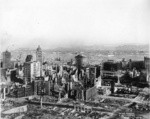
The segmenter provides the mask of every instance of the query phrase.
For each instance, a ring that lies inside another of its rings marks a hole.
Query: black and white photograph
[[[0,119],[150,119],[150,0],[0,0]]]

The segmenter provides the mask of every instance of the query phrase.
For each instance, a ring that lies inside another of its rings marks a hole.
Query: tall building
[[[147,78],[148,83],[150,84],[150,58],[148,57],[144,57],[144,62],[146,70]]]
[[[25,62],[24,65],[24,71],[23,69],[24,77],[24,82],[26,83],[31,81],[31,75],[30,71],[31,73],[30,62]]]
[[[40,68],[41,70],[40,62],[38,60],[37,62],[33,62],[29,65],[32,65],[30,66],[31,70],[31,79],[35,79],[35,77],[40,77]]]
[[[36,61],[38,61],[42,63],[42,50],[39,45],[38,48],[36,50]]]
[[[41,67],[40,71],[40,75],[42,75],[42,65],[43,59],[42,54],[42,50],[40,46],[38,46],[38,48],[36,50],[36,61],[39,61],[40,63],[40,69]]]
[[[3,57],[2,55],[3,59],[2,60],[3,64],[3,68],[5,69],[10,68],[11,62],[11,53],[6,50],[6,51],[2,53]]]
[[[32,62],[25,62],[24,65],[24,76],[25,82],[32,82],[36,77],[40,77],[40,71],[41,67],[39,66],[41,66],[39,61],[36,62],[36,61]]]

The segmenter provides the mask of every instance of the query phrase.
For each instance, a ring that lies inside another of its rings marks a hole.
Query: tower
[[[84,57],[83,56],[79,54],[80,55],[75,56],[76,66],[78,70],[78,80],[79,78],[79,74],[81,74],[81,70],[83,66],[83,59]]]
[[[6,69],[10,67],[11,63],[11,53],[6,50],[7,51],[3,52],[2,56],[3,54],[3,61],[2,59],[3,63],[3,68]]]
[[[43,63],[42,56],[42,50],[40,46],[38,46],[38,48],[36,50],[36,61],[39,61],[41,66],[40,69],[41,67],[40,71],[40,75],[42,75],[42,61]]]

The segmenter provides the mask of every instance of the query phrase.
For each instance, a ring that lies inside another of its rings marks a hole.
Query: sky
[[[43,49],[47,49],[59,47],[71,47],[75,46],[96,45],[105,45],[128,44],[148,44],[150,40],[150,0],[0,0],[0,40],[1,50],[21,48],[36,48],[39,44]]]

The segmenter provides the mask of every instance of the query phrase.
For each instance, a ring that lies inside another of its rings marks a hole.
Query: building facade
[[[11,53],[6,50],[6,51],[2,53],[3,60],[2,58],[3,65],[3,68],[6,69],[10,68],[11,62]]]
[[[38,46],[38,48],[36,50],[36,61],[39,61],[40,63],[40,69],[41,67],[40,71],[40,75],[42,75],[42,67],[43,59],[42,54],[42,50],[40,46]]]
[[[24,65],[24,78],[25,82],[33,82],[31,81],[35,80],[36,77],[40,77],[40,73],[41,65],[39,61],[38,62],[34,61],[35,62],[25,62]]]
[[[24,75],[24,82],[26,83],[31,81],[31,77],[30,79],[31,75],[30,74],[31,70],[30,66],[30,62],[25,62],[24,65],[24,71],[23,69]]]
[[[147,81],[150,85],[150,58],[148,57],[144,57],[144,64],[146,69]]]
[[[33,79],[34,81],[35,77],[40,77],[40,73],[41,65],[39,61],[35,62],[37,61],[33,62],[32,61],[30,68],[31,66],[31,79]]]

